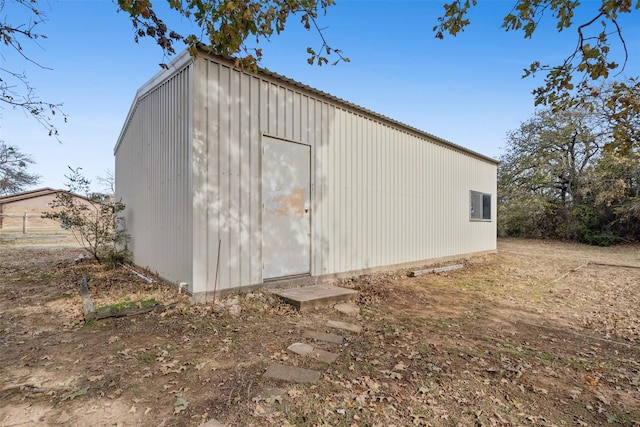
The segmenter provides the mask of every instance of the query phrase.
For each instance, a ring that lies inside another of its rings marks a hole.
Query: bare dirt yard
[[[358,313],[349,315],[329,307],[298,313],[266,291],[234,295],[207,305],[191,305],[176,289],[156,282],[150,284],[123,267],[107,269],[88,260],[73,261],[83,251],[59,241],[0,239],[0,426],[197,426],[213,418],[229,426],[601,426],[640,426],[640,245],[601,248],[547,241],[499,240],[498,253],[466,259],[464,269],[412,278],[405,270],[341,280],[339,285],[359,290]],[[144,314],[84,322],[78,280],[86,275],[95,307],[144,306],[159,304],[156,310]],[[316,346],[339,355],[337,361],[327,364],[286,351],[293,342],[306,342],[302,335],[309,330],[338,333],[344,337],[343,344],[312,343]],[[274,363],[319,370],[322,378],[315,384],[292,384],[264,378],[263,372]],[[328,319],[363,325],[361,334],[326,329]]]

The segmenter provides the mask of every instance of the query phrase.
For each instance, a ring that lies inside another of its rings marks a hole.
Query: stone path
[[[263,378],[303,384],[315,384],[320,380],[322,375],[320,371],[281,364],[274,364],[269,366],[263,374]],[[334,353],[304,342],[294,342],[286,350],[303,358],[316,360],[328,364],[334,363],[341,354]],[[301,337],[313,343],[322,342],[329,344],[340,345],[344,343],[344,337],[336,333],[330,333],[311,330],[307,330],[303,333]],[[268,387],[256,398],[267,400],[273,400],[284,407],[288,405],[288,398],[285,390],[277,388]],[[330,328],[357,334],[363,330],[361,325],[339,321],[330,320],[323,326]],[[359,313],[359,308],[354,304],[337,304],[335,307],[337,311],[347,314],[354,315]],[[224,424],[220,423],[216,419],[211,419],[199,427],[224,427]]]
[[[319,371],[299,368],[297,367],[278,364],[269,366],[267,370],[263,375],[266,378],[281,380],[298,383],[315,383],[320,380],[321,374]],[[290,345],[287,350],[304,358],[309,358],[329,364],[336,361],[340,354],[327,351],[304,342],[295,342]],[[303,337],[314,342],[320,341],[332,344],[342,344],[344,339],[341,335],[310,330],[304,332]],[[355,333],[359,333],[363,330],[361,325],[339,321],[330,320],[326,323],[326,327]],[[352,305],[348,310],[349,312],[355,314],[358,306]],[[344,303],[339,311],[344,312]]]

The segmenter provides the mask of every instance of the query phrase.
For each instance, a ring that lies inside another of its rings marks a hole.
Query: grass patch
[[[88,328],[92,327],[96,325],[96,323],[95,319],[87,319],[89,320],[85,320],[81,327],[82,329],[87,328]]]
[[[136,355],[136,358],[138,362],[145,366],[149,366],[155,362],[156,358],[155,354],[154,354],[150,352],[144,352]]]

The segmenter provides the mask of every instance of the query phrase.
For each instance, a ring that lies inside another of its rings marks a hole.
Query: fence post
[[[23,221],[22,234],[26,234],[27,230],[27,213],[26,211],[24,212]]]

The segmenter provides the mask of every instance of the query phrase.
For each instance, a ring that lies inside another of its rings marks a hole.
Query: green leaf
[[[189,404],[186,399],[183,398],[179,396],[174,404],[174,415],[186,410]]]
[[[74,398],[86,395],[88,391],[88,387],[86,387],[67,394],[63,396],[62,400],[73,400]]]

